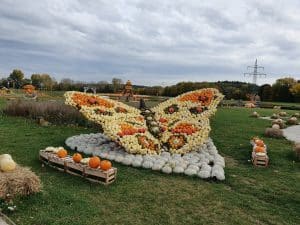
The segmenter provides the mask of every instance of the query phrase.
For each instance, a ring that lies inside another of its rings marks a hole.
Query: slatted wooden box
[[[258,155],[254,152],[252,152],[252,162],[254,166],[259,167],[267,167],[269,163],[269,156],[268,158],[267,154],[263,155]]]
[[[93,169],[89,167],[86,166],[85,168],[84,175],[87,180],[94,182],[102,183],[107,184],[113,183],[115,181],[116,177],[117,170],[116,168],[112,168],[106,171],[101,171],[103,172],[99,173],[99,169]]]
[[[73,162],[71,155],[64,158],[60,158],[55,155],[57,154],[50,153],[43,150],[41,150],[39,156],[39,157],[43,164],[45,164],[56,169],[60,171],[63,171],[70,174],[82,177],[90,181],[91,182],[100,183],[106,185],[113,183],[116,179],[117,173],[117,168],[112,167],[112,168],[106,171],[99,169],[94,169],[89,167],[89,166],[78,163]]]

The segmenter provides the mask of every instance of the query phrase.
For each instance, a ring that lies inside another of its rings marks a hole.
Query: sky
[[[253,65],[256,57],[260,66],[264,66],[264,71],[268,77],[258,78],[258,84],[271,83],[284,76],[291,76],[300,80],[300,1],[296,0],[252,1],[232,0],[222,1],[212,0],[208,1],[192,0],[153,0],[149,1],[135,0],[87,0],[83,1],[71,0],[0,0],[0,78],[8,76],[13,69],[17,68],[22,70],[28,78],[33,73],[48,73],[57,80],[68,78],[78,81],[111,81],[113,77],[121,78],[123,81],[130,80],[135,84],[144,85],[170,85],[182,81],[207,81],[230,80],[252,82],[252,77],[244,77],[244,72],[252,72],[246,66]]]

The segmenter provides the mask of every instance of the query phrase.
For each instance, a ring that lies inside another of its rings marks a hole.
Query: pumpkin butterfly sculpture
[[[76,107],[86,118],[101,125],[103,129],[104,134],[121,145],[127,152],[137,154],[160,154],[162,147],[166,152],[183,154],[195,150],[205,142],[209,136],[210,129],[209,118],[215,113],[218,103],[223,99],[223,95],[216,89],[210,88],[185,93],[176,97],[163,102],[151,109],[140,110],[117,101],[109,99],[103,98],[97,95],[71,91],[65,93],[66,104]]]

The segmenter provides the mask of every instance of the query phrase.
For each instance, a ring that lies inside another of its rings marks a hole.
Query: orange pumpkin
[[[57,152],[57,156],[60,158],[65,158],[67,155],[68,154],[66,150],[64,149],[62,149]]]
[[[104,160],[100,162],[100,167],[101,169],[107,171],[105,170],[109,170],[112,166],[111,162],[107,160]]]
[[[265,153],[265,147],[257,146],[256,146],[254,150],[255,150],[256,153]]]
[[[262,140],[256,140],[255,143],[257,146],[264,147],[265,144],[264,143]]]
[[[92,168],[98,168],[100,166],[100,162],[101,162],[100,158],[96,156],[92,157],[91,157],[89,161],[89,166]]]
[[[73,156],[73,161],[77,163],[81,163],[80,162],[82,159],[82,155],[79,153],[75,153]]]

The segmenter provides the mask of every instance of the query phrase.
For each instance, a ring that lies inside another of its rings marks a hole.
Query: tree
[[[22,83],[22,81],[24,78],[24,74],[21,70],[17,69],[14,69],[10,75],[8,79],[13,83],[13,87],[16,88],[20,88]]]
[[[32,74],[31,77],[32,85],[33,85],[38,88],[42,88],[42,87],[48,90],[52,90],[53,85],[56,83],[55,79],[53,78],[48,74]]]
[[[117,78],[113,78],[112,81],[113,88],[114,92],[116,92],[120,89],[121,89],[123,83],[121,79]]]
[[[277,101],[288,102],[293,102],[293,96],[291,92],[290,93],[290,88],[295,84],[297,83],[296,80],[290,77],[284,77],[286,78],[277,79],[275,85],[274,83],[272,87],[273,93],[273,100]]]
[[[259,89],[259,92],[258,93],[261,98],[262,101],[272,101],[272,86],[268,84],[266,84],[262,85]]]
[[[294,97],[295,102],[300,102],[300,82],[299,82],[295,84],[290,88],[290,91]]]
[[[40,74],[32,74],[31,77],[32,85],[38,88],[40,88],[40,85],[42,81],[41,78]]]
[[[59,87],[60,85],[60,90],[69,91],[74,89],[74,83],[76,83],[72,80],[68,78],[63,78],[60,82]]]

